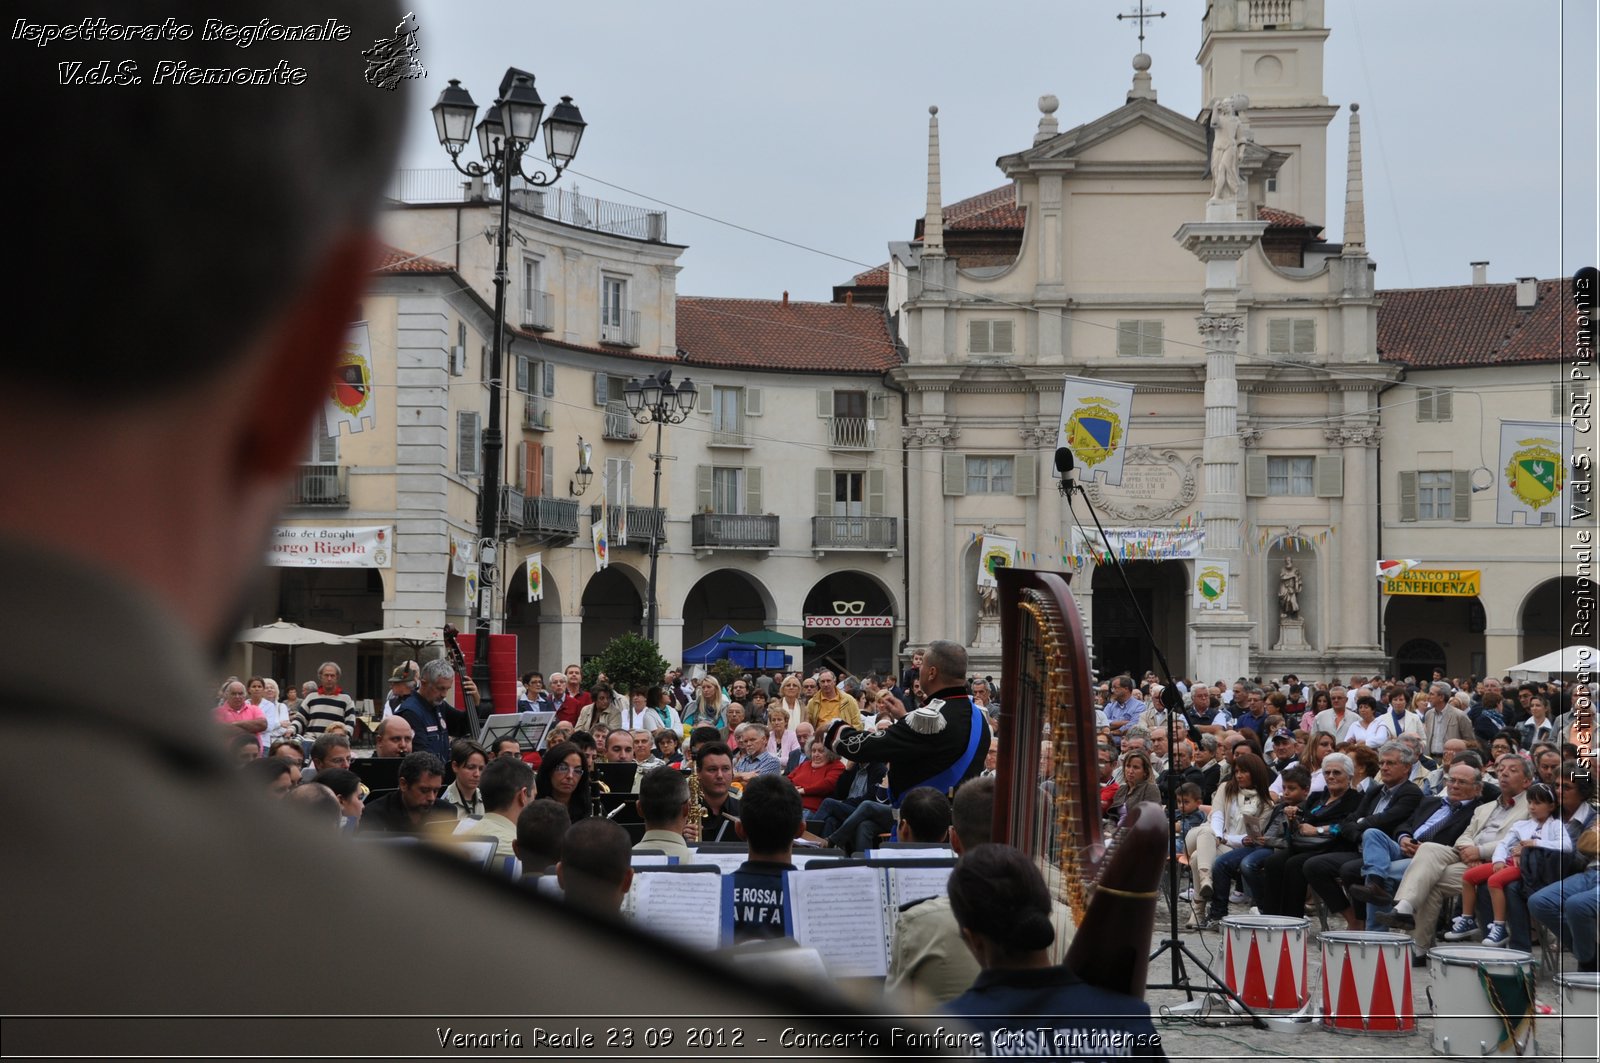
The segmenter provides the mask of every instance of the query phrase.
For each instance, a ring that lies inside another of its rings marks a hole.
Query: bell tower
[[[1274,179],[1270,179],[1261,202],[1321,224],[1329,219],[1326,196],[1327,128],[1337,110],[1323,94],[1323,52],[1329,32],[1325,22],[1325,0],[1212,0],[1203,21],[1203,40],[1196,60],[1202,69],[1202,107],[1209,108],[1213,100],[1241,93],[1249,97],[1249,117],[1256,144],[1291,156]]]

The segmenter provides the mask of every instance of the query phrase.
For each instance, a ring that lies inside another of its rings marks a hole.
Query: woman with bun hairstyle
[[[1054,939],[1050,896],[1040,870],[1021,851],[1006,845],[984,844],[967,849],[950,875],[947,895],[963,941],[982,969],[971,988],[944,1007],[987,1037],[983,1054],[1099,1060],[1113,1057],[1166,1058],[1143,1000],[1086,984],[1065,966],[1052,966],[1049,952]]]

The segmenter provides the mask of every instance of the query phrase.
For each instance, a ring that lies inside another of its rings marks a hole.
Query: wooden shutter
[[[1140,322],[1136,320],[1124,319],[1117,321],[1116,352],[1117,356],[1138,356],[1139,350]]]
[[[555,394],[555,365],[550,362],[542,362],[542,390],[544,396],[552,398]]]
[[[546,444],[542,449],[543,474],[542,493],[544,497],[554,497],[554,447]]]
[[[1268,461],[1265,455],[1246,455],[1245,462],[1246,497],[1266,497],[1268,493]]]
[[[1418,475],[1416,471],[1401,471],[1399,475],[1399,491],[1400,521],[1405,522],[1415,522],[1418,518],[1417,493]]]
[[[523,441],[520,450],[521,489],[526,496],[533,497],[542,494],[544,449],[536,442]]]
[[[991,352],[990,322],[986,320],[971,320],[968,322],[969,328],[969,341],[968,346],[970,354],[986,354]]]
[[[814,475],[816,510],[816,516],[828,516],[833,514],[834,492],[834,477],[832,468],[816,468]]]
[[[762,485],[762,469],[758,467],[745,467],[743,471],[744,489],[744,512],[748,514],[763,514]]]
[[[1021,497],[1029,497],[1037,494],[1037,457],[1033,454],[1022,454],[1016,456],[1014,463],[1014,495]]]
[[[597,371],[594,376],[594,402],[596,406],[605,406],[608,401],[608,380],[606,374]]]
[[[1470,470],[1456,470],[1451,472],[1453,501],[1452,519],[1459,521],[1467,521],[1471,519],[1471,511],[1472,495]]]
[[[1553,386],[1551,416],[1559,418],[1566,417],[1569,412],[1565,400],[1563,383],[1557,383]]]
[[[713,474],[712,467],[708,465],[698,465],[695,470],[696,496],[696,511],[704,513],[713,511]]]
[[[1326,498],[1340,498],[1344,495],[1343,480],[1344,463],[1342,454],[1316,456],[1314,471],[1314,489],[1317,497]]]
[[[966,455],[957,453],[945,453],[943,464],[943,493],[948,496],[964,496],[966,492]]]
[[[997,320],[992,322],[991,341],[991,348],[994,353],[1014,353],[1014,323],[1008,320]]]
[[[865,513],[870,516],[886,516],[886,477],[885,468],[867,468],[864,478],[865,498]]]
[[[331,435],[322,430],[322,425],[319,419],[313,435],[313,462],[321,464],[334,464],[338,462],[339,437],[337,434]]]
[[[747,417],[763,416],[763,399],[762,388],[744,388],[744,412]]]
[[[530,392],[530,364],[528,358],[517,356],[515,366],[515,387],[517,391],[525,393]]]
[[[1140,321],[1140,336],[1139,353],[1144,356],[1158,357],[1163,353],[1164,337],[1164,322],[1157,320]]]
[[[1421,422],[1429,422],[1434,420],[1434,404],[1435,390],[1430,388],[1419,388],[1417,393],[1416,406],[1416,421]]]
[[[1447,389],[1436,389],[1433,394],[1434,421],[1447,422],[1453,419],[1453,392]]]
[[[816,393],[816,399],[817,403],[816,414],[819,418],[832,418],[834,409],[833,391],[829,389],[819,389]]]
[[[1310,356],[1316,354],[1316,323],[1314,319],[1295,319],[1292,328],[1292,353],[1297,356]]]
[[[479,434],[480,415],[476,412],[458,412],[458,438],[457,473],[464,476],[478,474],[481,452],[481,442]]]
[[[1274,318],[1269,321],[1268,340],[1268,352],[1275,355],[1285,355],[1291,352],[1293,343],[1293,324],[1291,319],[1285,318]]]

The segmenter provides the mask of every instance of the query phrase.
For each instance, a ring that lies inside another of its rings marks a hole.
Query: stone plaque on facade
[[[1177,451],[1138,446],[1129,449],[1125,458],[1121,486],[1112,487],[1096,482],[1085,485],[1089,499],[1099,509],[1132,524],[1146,523],[1172,516],[1193,503],[1197,497],[1199,480],[1203,459],[1198,455],[1186,460]]]

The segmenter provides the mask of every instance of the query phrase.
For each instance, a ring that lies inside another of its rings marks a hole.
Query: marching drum
[[[1334,1032],[1349,1033],[1393,1032],[1406,1034],[1415,1030],[1410,955],[1411,936],[1400,933],[1344,931],[1323,933],[1320,937],[1322,965],[1322,1026]]]
[[[1533,1031],[1535,960],[1529,953],[1504,948],[1475,945],[1435,947],[1427,953],[1431,983],[1427,994],[1433,1015],[1432,1047],[1437,1054],[1471,1059],[1489,1055],[1536,1055],[1537,1049]]]
[[[1555,1048],[1564,1059],[1595,1059],[1600,1053],[1600,973],[1588,972],[1557,973],[1555,980],[1560,990],[1561,1006],[1559,1019],[1543,1019],[1547,1032],[1553,1023],[1560,1035]]]
[[[1293,1013],[1304,1007],[1310,998],[1307,972],[1308,918],[1277,916],[1228,916],[1223,919],[1225,983],[1250,1009],[1267,1013]]]

